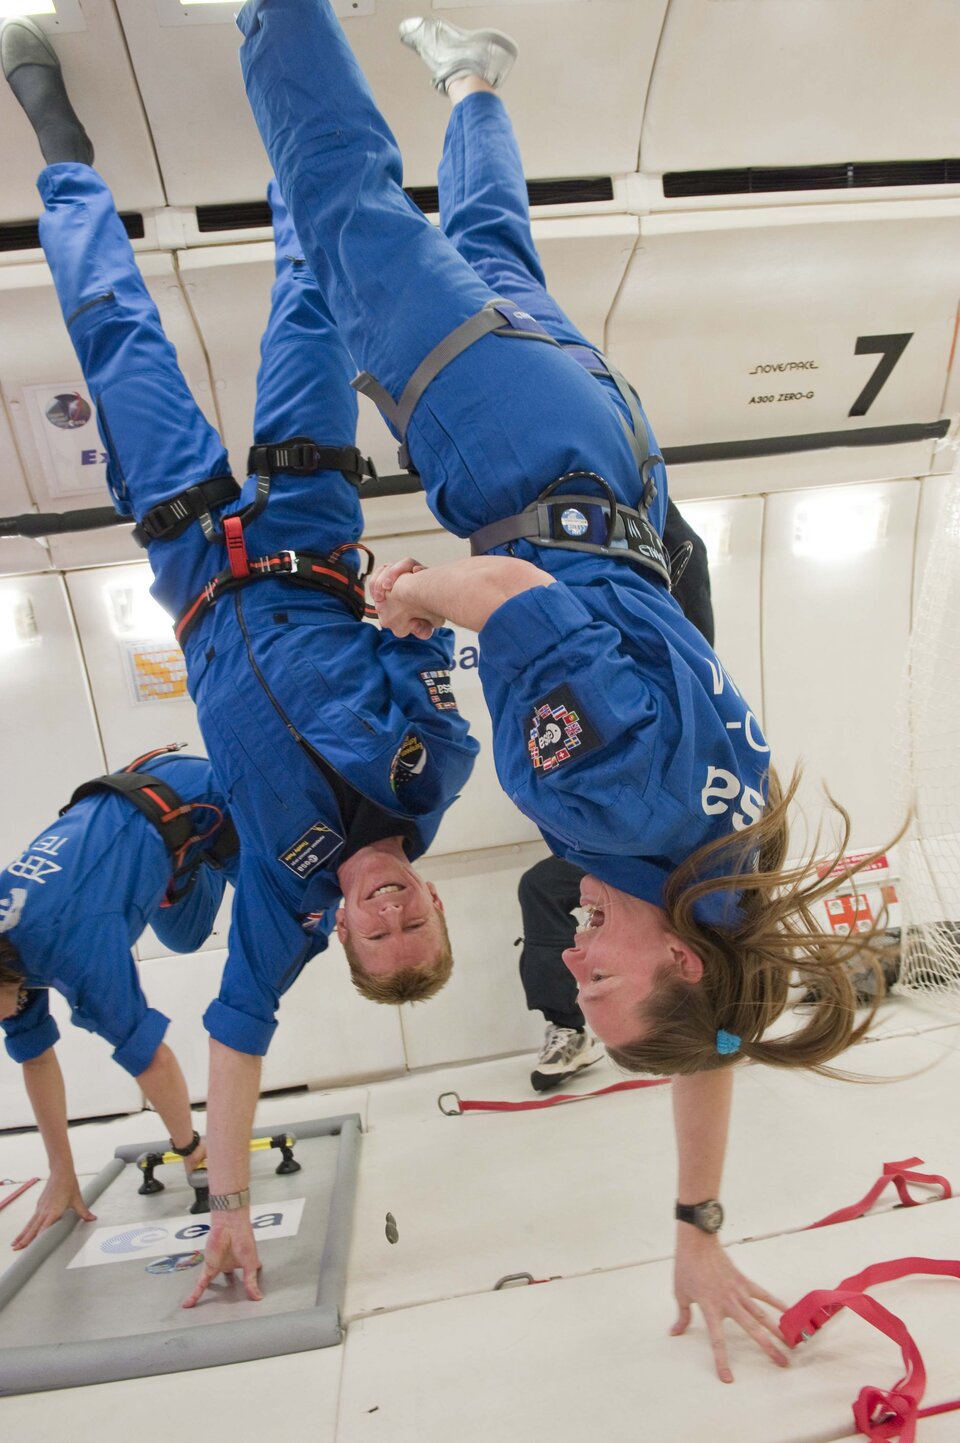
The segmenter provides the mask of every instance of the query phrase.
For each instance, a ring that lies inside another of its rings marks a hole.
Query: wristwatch
[[[723,1226],[724,1212],[720,1202],[715,1199],[709,1199],[696,1205],[686,1205],[677,1203],[675,1209],[675,1217],[677,1221],[691,1224],[707,1234],[715,1234]]]
[[[200,1144],[200,1134],[194,1129],[190,1143],[185,1148],[178,1148],[174,1143],[172,1137],[170,1140],[170,1150],[178,1156],[183,1159],[190,1157],[196,1151]]]
[[[209,1198],[210,1211],[223,1211],[238,1210],[249,1205],[250,1199],[250,1191],[248,1186],[240,1192],[221,1194],[211,1194]]]

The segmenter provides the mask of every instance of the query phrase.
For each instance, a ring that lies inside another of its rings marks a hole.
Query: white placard
[[[106,461],[96,423],[95,411],[85,386],[72,382],[24,387],[23,394],[30,425],[40,456],[51,497],[65,498],[95,492],[105,493]]]
[[[75,1268],[161,1257],[169,1254],[191,1250],[202,1250],[210,1227],[210,1215],[187,1215],[150,1223],[130,1223],[96,1228],[67,1266]],[[279,1238],[294,1236],[298,1233],[306,1198],[299,1198],[272,1205],[251,1208],[251,1219],[257,1244]]]

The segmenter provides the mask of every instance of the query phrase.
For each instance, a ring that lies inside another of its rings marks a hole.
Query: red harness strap
[[[933,1174],[925,1174],[910,1170],[917,1164],[923,1164],[923,1159],[915,1156],[901,1161],[893,1161],[883,1164],[883,1173],[861,1200],[834,1212],[809,1225],[806,1231],[859,1218],[867,1212],[891,1183],[895,1187],[902,1206],[913,1207],[934,1200],[927,1198],[913,1198],[907,1184],[912,1183],[941,1189],[940,1200],[950,1199],[953,1195],[951,1185],[945,1177]]]
[[[456,1092],[451,1091],[443,1093],[438,1097],[438,1106],[445,1115],[454,1116],[473,1111],[512,1112],[542,1109],[623,1091],[668,1085],[671,1078],[655,1078],[623,1081],[600,1089],[580,1094],[561,1094],[545,1099],[514,1102],[506,1101],[462,1100]],[[443,1107],[446,1098],[453,1098],[456,1104],[453,1108]]]
[[[250,566],[243,533],[244,519],[239,515],[233,515],[223,519],[222,527],[230,571],[234,578],[243,579],[250,576]]]
[[[920,1273],[960,1278],[960,1261],[907,1257],[876,1264],[842,1281],[837,1288],[810,1292],[780,1318],[780,1331],[790,1348],[814,1335],[830,1318],[845,1307],[863,1317],[901,1347],[906,1372],[889,1391],[870,1385],[863,1387],[852,1409],[858,1430],[873,1443],[915,1443],[917,1418],[960,1409],[960,1398],[920,1411],[927,1376],[919,1349],[902,1320],[864,1292],[877,1284]]]

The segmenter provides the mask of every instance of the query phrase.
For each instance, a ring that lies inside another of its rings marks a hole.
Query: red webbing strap
[[[920,1401],[925,1390],[926,1374],[920,1351],[902,1320],[864,1293],[865,1289],[917,1273],[960,1278],[960,1261],[909,1257],[878,1263],[842,1281],[837,1288],[812,1291],[780,1317],[780,1331],[790,1348],[817,1332],[827,1321],[844,1307],[856,1313],[900,1346],[905,1366],[905,1373],[889,1391],[869,1384],[862,1389],[852,1409],[857,1429],[873,1443],[914,1443]],[[960,1399],[924,1410],[923,1417],[960,1408]]]
[[[447,1092],[440,1095],[437,1101],[441,1111],[451,1116],[473,1111],[512,1112],[538,1110],[619,1092],[668,1085],[671,1078],[654,1078],[623,1081],[600,1089],[579,1094],[559,1094],[549,1098],[516,1102],[480,1100],[463,1100],[454,1092]],[[444,1098],[455,1098],[457,1106],[454,1110],[445,1109],[442,1105]]]
[[[243,534],[244,520],[239,514],[223,518],[222,526],[229,566],[232,576],[239,579],[250,576],[250,567]]]
[[[0,1211],[7,1207],[31,1187],[40,1181],[40,1177],[35,1177],[25,1181],[10,1194],[6,1198],[0,1199]]]
[[[834,1212],[809,1225],[806,1231],[858,1218],[867,1212],[891,1183],[895,1187],[902,1206],[909,1207],[921,1205],[932,1199],[912,1197],[907,1184],[912,1183],[941,1189],[941,1201],[953,1196],[951,1184],[945,1177],[934,1174],[926,1174],[910,1170],[917,1164],[923,1164],[923,1159],[915,1156],[904,1160],[884,1163],[882,1174],[861,1200]]]

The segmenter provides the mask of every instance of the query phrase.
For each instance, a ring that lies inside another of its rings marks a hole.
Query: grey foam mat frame
[[[0,1348],[0,1397],[224,1365],[338,1345],[344,1337],[340,1314],[344,1290],[358,1168],[361,1120],[358,1114],[350,1114],[254,1131],[254,1137],[269,1137],[287,1129],[299,1143],[312,1138],[335,1137],[339,1139],[314,1305],[262,1316],[202,1322],[201,1306],[189,1314],[190,1326],[160,1328],[156,1331],[79,1341],[42,1343]],[[40,1235],[0,1278],[0,1318],[47,1260],[70,1241],[80,1222],[72,1212]],[[164,1150],[165,1141],[120,1147],[113,1158],[83,1191],[84,1202],[91,1207],[144,1151]],[[190,1273],[176,1275],[185,1292],[189,1290]]]

